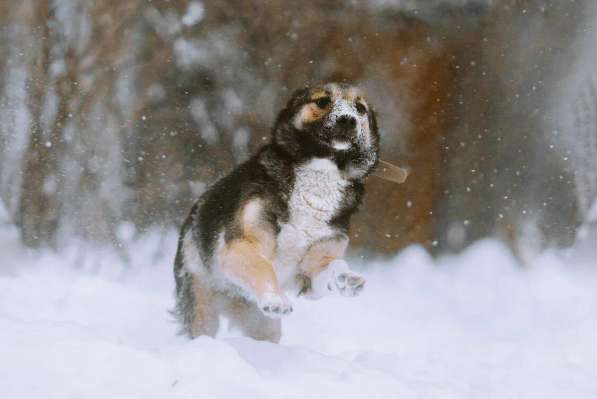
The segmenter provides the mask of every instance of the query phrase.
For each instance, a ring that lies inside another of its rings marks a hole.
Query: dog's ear
[[[295,90],[289,100],[286,107],[289,108],[293,108],[302,105],[308,101],[309,100],[310,90],[311,90],[309,86],[305,86],[305,87]]]
[[[368,114],[370,132],[374,141],[377,146],[379,145],[380,136],[378,128],[376,113],[372,107],[370,107]]]

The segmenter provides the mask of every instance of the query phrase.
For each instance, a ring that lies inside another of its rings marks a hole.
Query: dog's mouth
[[[331,146],[334,150],[339,151],[348,151],[353,145],[353,144],[350,140],[344,139],[332,139],[331,144]]]
[[[356,132],[338,128],[334,128],[324,132],[323,137],[319,137],[331,150],[341,152],[348,151],[355,148]]]

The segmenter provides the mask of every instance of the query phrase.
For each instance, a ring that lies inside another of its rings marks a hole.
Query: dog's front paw
[[[366,280],[361,276],[357,274],[350,271],[345,272],[337,273],[333,282],[337,290],[340,294],[344,296],[351,297],[359,295],[362,291],[365,285]]]
[[[283,294],[269,293],[265,293],[258,301],[258,306],[261,311],[267,316],[271,318],[279,318],[290,314],[293,310],[292,306],[290,302],[287,297]]]

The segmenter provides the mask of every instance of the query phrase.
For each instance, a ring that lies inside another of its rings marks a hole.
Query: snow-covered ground
[[[30,254],[18,245],[15,231],[4,227],[0,232],[0,397],[4,399],[51,398],[202,398],[593,398],[597,397],[597,268],[577,265],[557,254],[542,254],[529,268],[519,268],[506,249],[493,240],[481,241],[458,256],[445,257],[435,262],[419,247],[410,247],[391,260],[370,262],[364,272],[369,278],[365,293],[359,298],[329,298],[314,302],[295,300],[294,313],[285,320],[281,345],[253,341],[225,331],[218,339],[204,337],[191,341],[175,335],[176,327],[166,310],[172,306],[173,282],[171,272],[175,234],[162,239],[155,233],[130,243],[130,262],[125,266],[121,259],[107,252],[82,246],[54,254]]]

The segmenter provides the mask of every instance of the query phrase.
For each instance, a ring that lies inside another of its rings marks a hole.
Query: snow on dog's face
[[[301,89],[294,93],[284,110],[280,111],[274,132],[274,141],[280,145],[292,155],[307,156],[324,156],[330,154],[344,154],[349,157],[356,156],[365,152],[377,151],[379,143],[379,136],[376,125],[375,114],[357,88],[343,84],[330,83],[318,87]]]
[[[346,151],[354,145],[359,144],[364,147],[369,147],[371,143],[371,130],[369,126],[368,107],[366,102],[354,87],[329,84],[319,88],[310,90],[307,103],[300,105],[292,120],[293,125],[297,130],[311,132],[323,143],[328,145],[335,150]]]

